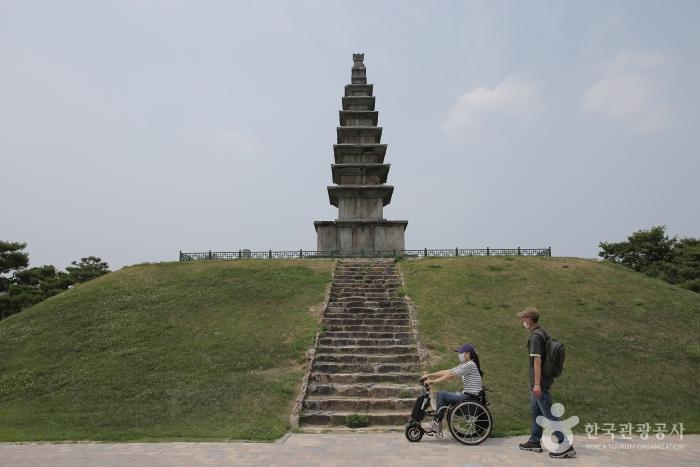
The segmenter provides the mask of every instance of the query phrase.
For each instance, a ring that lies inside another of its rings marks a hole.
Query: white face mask
[[[461,362],[465,362],[466,358],[466,357],[465,353],[460,353],[459,352],[458,357]]]

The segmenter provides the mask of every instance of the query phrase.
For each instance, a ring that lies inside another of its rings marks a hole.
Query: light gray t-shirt
[[[483,386],[482,379],[476,364],[471,360],[449,370],[452,373],[462,378],[463,386],[463,393],[468,393],[474,395],[478,395]]]

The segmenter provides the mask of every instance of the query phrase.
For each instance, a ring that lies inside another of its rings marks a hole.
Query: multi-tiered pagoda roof
[[[334,146],[335,163],[331,166],[333,185],[328,187],[329,202],[340,209],[336,221],[316,221],[315,225],[318,236],[318,250],[370,254],[378,251],[404,250],[404,232],[408,221],[389,221],[383,218],[383,207],[391,202],[394,187],[386,184],[390,165],[384,163],[387,145],[381,143],[382,128],[378,126],[378,113],[375,109],[375,100],[372,84],[367,84],[364,54],[353,54],[353,64],[350,84],[346,85],[339,117],[340,125],[337,129],[337,142]]]

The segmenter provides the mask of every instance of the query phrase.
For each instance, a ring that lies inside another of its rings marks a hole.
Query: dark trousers
[[[479,399],[475,396],[469,395],[465,395],[461,393],[458,393],[446,391],[440,391],[437,393],[436,410],[436,420],[441,421],[447,411],[448,410],[444,410],[440,412],[440,408],[452,404],[456,405],[456,404],[470,399],[477,400]]]
[[[531,408],[532,419],[531,422],[531,432],[530,441],[539,443],[543,434],[543,427],[536,422],[537,417],[541,415],[553,421],[557,421],[560,419],[553,416],[551,412],[551,406],[552,404],[550,392],[542,390],[540,398],[536,398],[530,388]],[[564,441],[564,435],[560,432],[556,430],[555,435],[560,444]]]

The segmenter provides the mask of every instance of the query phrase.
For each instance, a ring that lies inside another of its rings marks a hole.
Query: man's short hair
[[[539,318],[539,313],[536,307],[528,307],[516,314],[517,317],[522,319],[523,318],[531,318],[534,322],[538,322]]]

